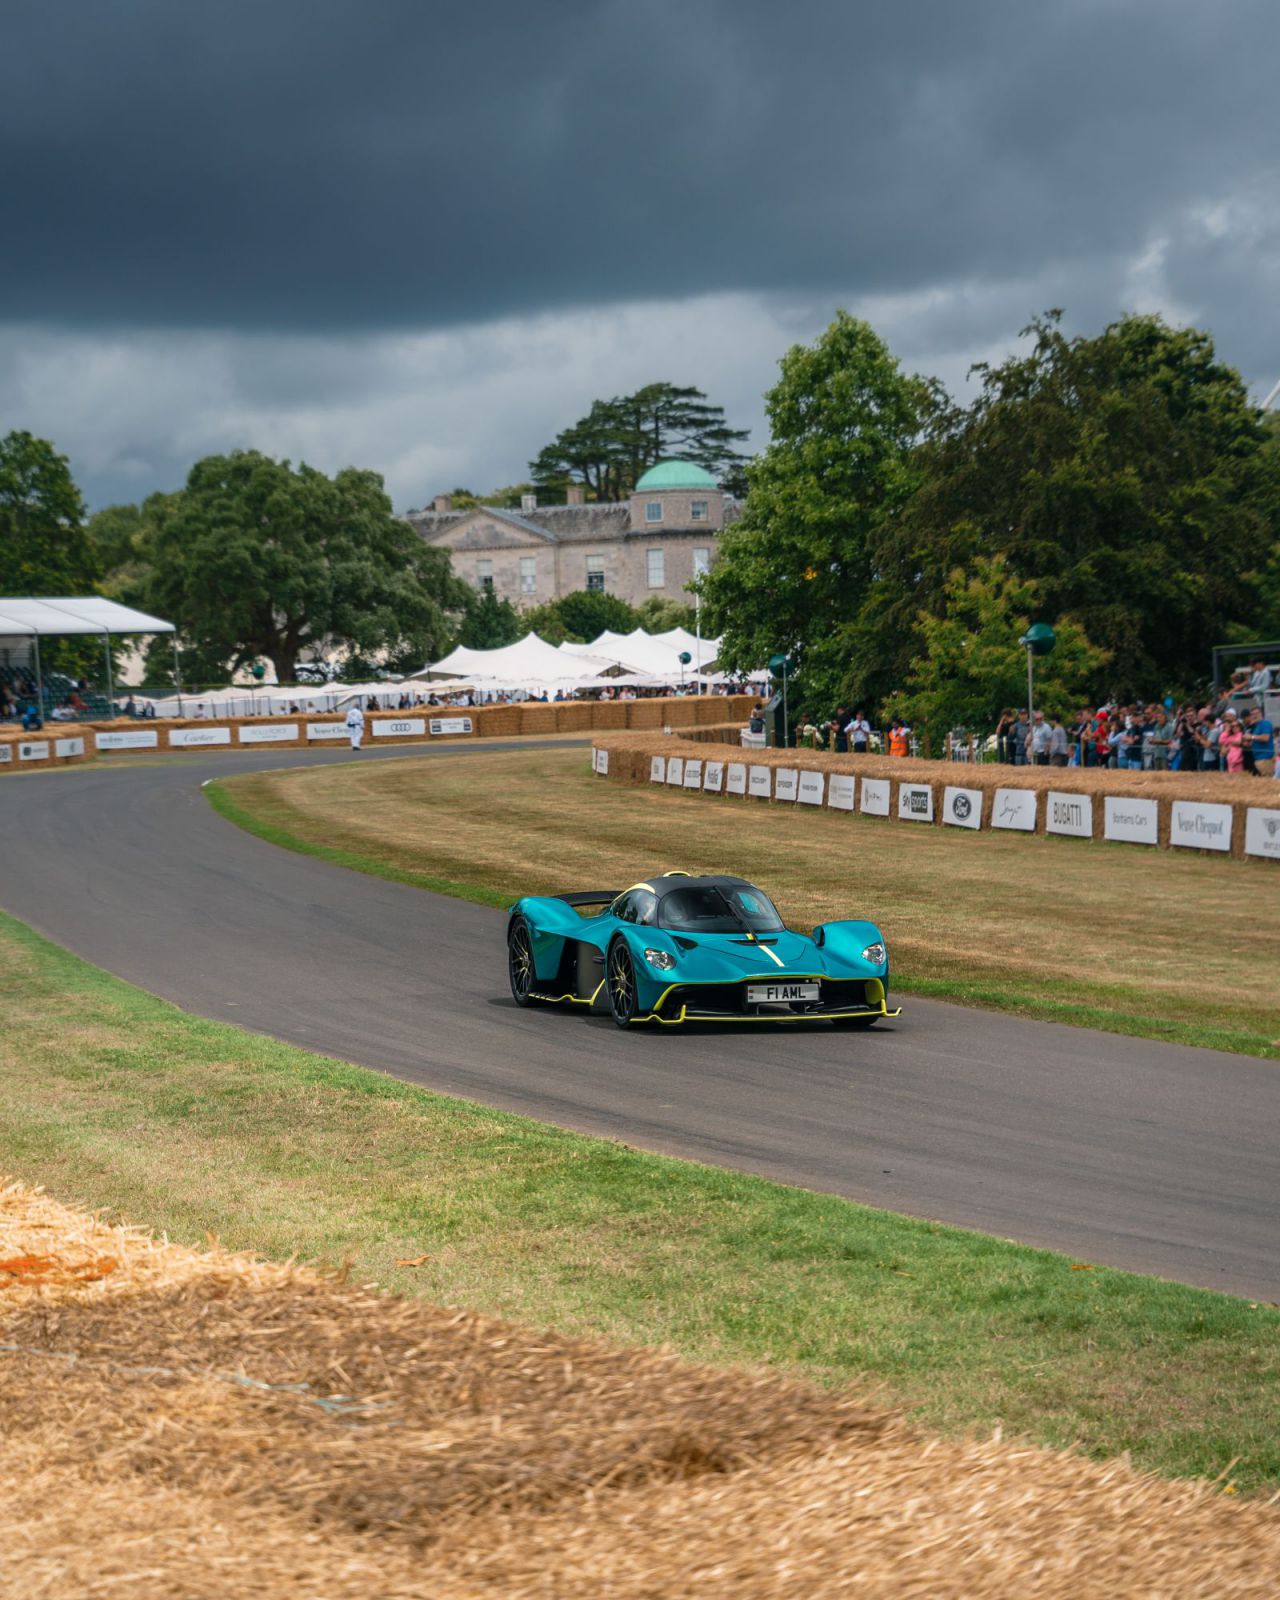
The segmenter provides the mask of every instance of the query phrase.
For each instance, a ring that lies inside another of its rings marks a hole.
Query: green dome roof
[[[636,492],[646,491],[686,489],[715,490],[719,487],[712,475],[694,463],[681,460],[661,461],[643,474],[636,484]]]

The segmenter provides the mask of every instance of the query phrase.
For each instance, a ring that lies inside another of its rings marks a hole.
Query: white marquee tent
[[[36,680],[43,686],[43,677],[40,666],[39,640],[44,637],[99,635],[103,638],[106,660],[108,697],[112,692],[110,641],[113,636],[172,634],[176,631],[171,623],[102,597],[0,597],[0,638],[11,638],[29,641],[33,652]]]

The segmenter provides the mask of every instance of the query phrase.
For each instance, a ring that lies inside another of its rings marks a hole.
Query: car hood
[[[851,964],[843,959],[833,966],[828,963],[824,950],[810,937],[786,930],[776,935],[762,935],[757,943],[748,941],[745,935],[717,934],[666,936],[671,940],[677,960],[676,973],[686,981],[726,981],[749,976],[768,976],[790,973],[847,974]]]

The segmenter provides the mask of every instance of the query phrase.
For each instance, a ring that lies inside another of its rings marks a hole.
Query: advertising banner
[[[1104,800],[1104,837],[1108,840],[1156,846],[1158,842],[1158,808],[1155,800],[1107,796]]]
[[[85,752],[85,743],[82,737],[58,738],[55,743],[55,755],[60,758],[83,756]]]
[[[1233,813],[1230,805],[1174,800],[1171,806],[1170,846],[1189,847],[1227,852],[1231,849]]]
[[[803,771],[800,775],[798,793],[798,803],[820,806],[823,802],[824,788],[824,775],[819,772]]]
[[[313,722],[307,724],[307,740],[340,739],[347,737],[348,731],[344,722],[329,722],[317,723]]]
[[[13,747],[11,743],[0,743],[0,764],[12,763],[12,757]]]
[[[169,730],[169,744],[171,748],[227,745],[231,744],[231,729],[226,727],[193,727]]]
[[[943,823],[977,830],[981,825],[984,798],[981,790],[947,786],[944,792]]]
[[[473,723],[470,717],[449,717],[447,718],[432,718],[429,722],[429,731],[432,736],[470,734],[473,730]]]
[[[829,808],[853,811],[855,803],[856,780],[852,775],[834,774],[830,777],[828,802]]]
[[[684,787],[690,789],[701,789],[703,763],[701,759],[686,759],[684,774]]]
[[[797,769],[775,769],[774,799],[793,802],[797,799],[798,775]]]
[[[373,721],[371,725],[373,736],[378,737],[423,737],[426,732],[426,722],[424,718],[404,718],[391,720]]]
[[[598,757],[597,770],[600,775],[607,775],[609,770],[609,752],[606,748],[601,748],[598,753]]]
[[[157,730],[123,730],[98,732],[94,734],[97,751],[151,748],[158,748],[159,735]]]
[[[771,769],[766,766],[758,766],[754,765],[749,768],[748,792],[753,796],[765,799],[770,798],[772,790],[771,779]]]
[[[745,795],[747,786],[747,770],[745,764],[739,763],[729,763],[726,768],[725,791],[731,794]]]
[[[860,809],[862,813],[887,817],[889,813],[890,795],[890,781],[886,779],[863,778],[861,784]]]
[[[1280,861],[1280,809],[1266,809],[1249,807],[1246,812],[1245,853]]]
[[[916,784],[901,782],[898,791],[898,808],[897,813],[899,820],[915,820],[925,822],[933,822],[933,799],[931,786],[926,784]]]
[[[667,784],[674,786],[683,786],[683,770],[684,762],[683,758],[671,757],[667,763]]]
[[[19,761],[44,760],[49,758],[50,751],[48,741],[19,742]]]
[[[706,792],[719,793],[722,789],[724,774],[724,762],[707,761],[705,765],[703,788]]]
[[[1091,796],[1050,791],[1047,797],[1046,832],[1088,838],[1093,837],[1092,797]]]
[[[766,744],[766,736],[765,732],[753,733],[746,729],[742,729],[740,736],[741,747],[756,748],[764,748]]]
[[[299,737],[299,725],[294,723],[282,724],[241,724],[238,731],[239,742],[243,744],[293,741]]]
[[[662,784],[666,782],[665,759],[661,756],[651,757],[650,778],[651,783],[657,783]]]
[[[991,827],[1024,831],[1035,831],[1037,818],[1037,795],[1035,791],[1019,789],[998,788],[991,816]]]

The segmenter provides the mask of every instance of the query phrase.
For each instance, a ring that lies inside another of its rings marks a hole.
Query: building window
[[[652,548],[647,551],[647,579],[649,588],[661,588],[665,585],[664,564],[664,551],[660,548]]]
[[[520,585],[522,594],[536,594],[536,557],[521,557],[520,562]]]
[[[645,520],[649,523],[661,522],[663,518],[663,509],[662,502],[652,501],[646,503],[645,510]]]
[[[693,551],[693,576],[698,577],[708,573],[710,565],[710,549],[706,547],[695,547]]]
[[[692,521],[706,521],[708,517],[708,501],[704,500],[691,500],[690,514]]]
[[[481,558],[476,561],[476,571],[477,587],[483,592],[493,592],[494,587],[493,570],[493,564],[491,559]]]
[[[604,559],[602,555],[586,555],[586,589],[591,592],[604,592],[605,586]]]

